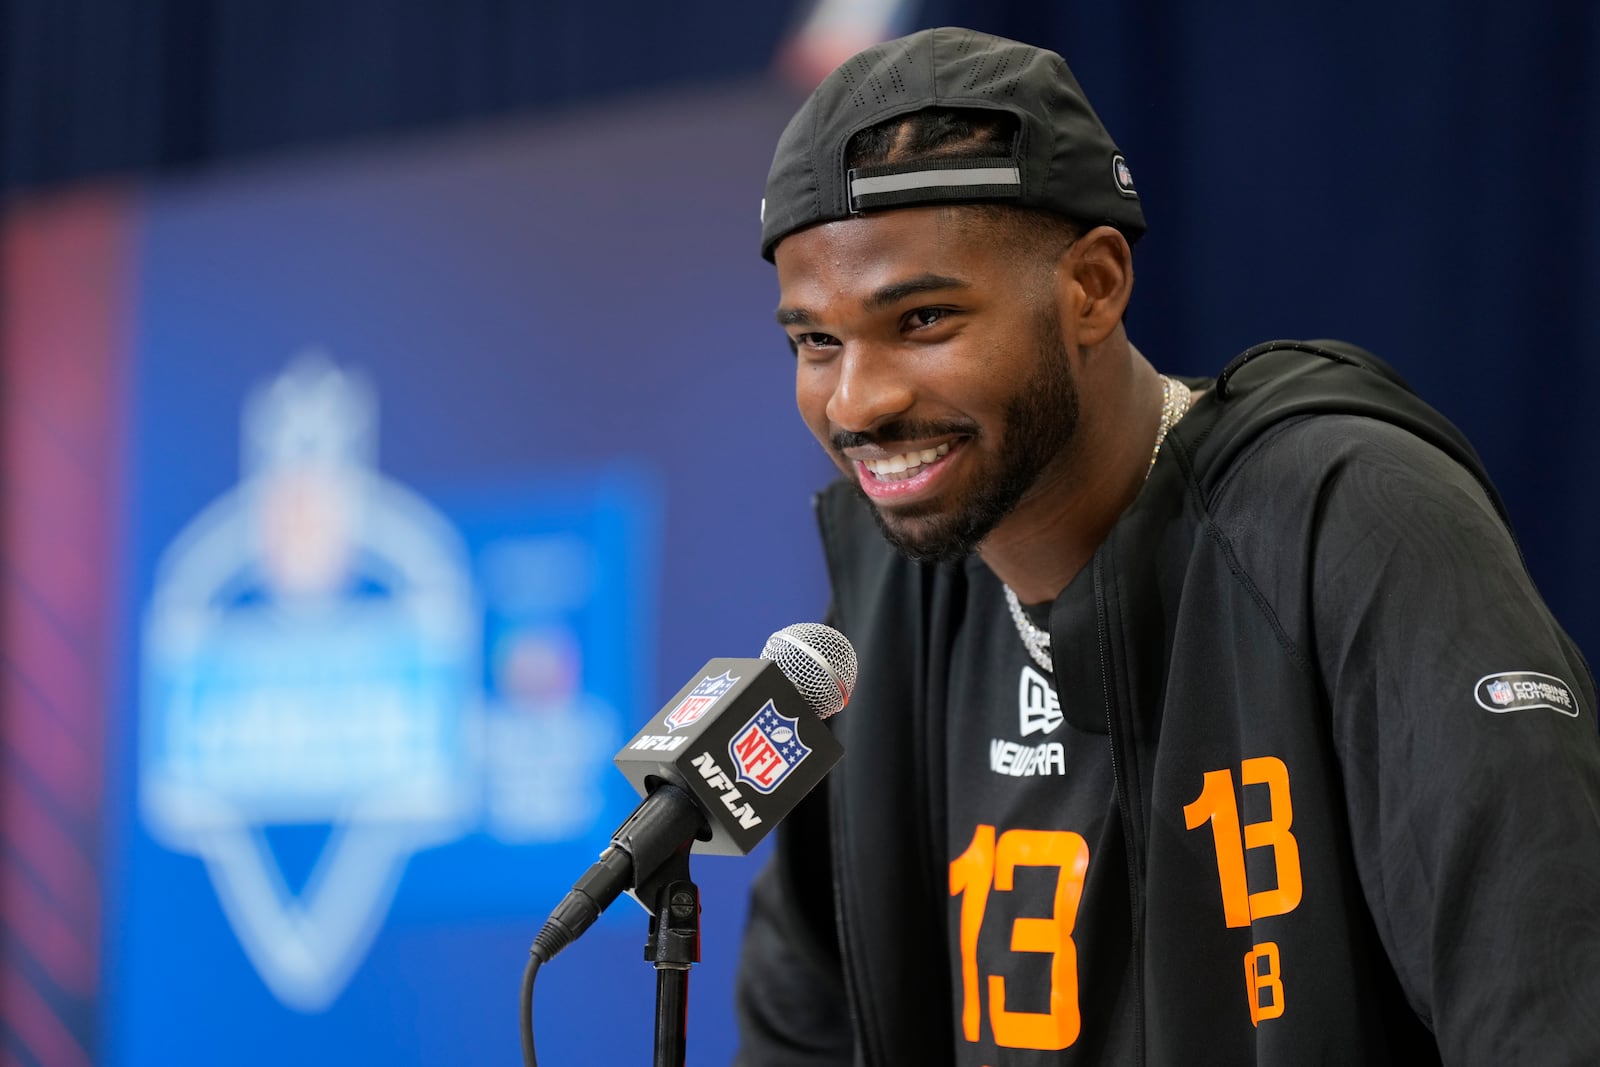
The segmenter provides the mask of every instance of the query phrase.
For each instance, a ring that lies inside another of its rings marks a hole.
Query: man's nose
[[[898,360],[880,346],[858,345],[847,348],[841,355],[839,374],[826,409],[830,424],[838,429],[850,432],[865,432],[906,414],[913,403],[913,392]]]

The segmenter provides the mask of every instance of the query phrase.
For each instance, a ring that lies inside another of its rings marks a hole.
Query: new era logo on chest
[[[1021,735],[1025,737],[1037,733],[1050,734],[1061,726],[1064,720],[1058,697],[1049,680],[1031,666],[1023,666],[1019,682],[1019,711]]]

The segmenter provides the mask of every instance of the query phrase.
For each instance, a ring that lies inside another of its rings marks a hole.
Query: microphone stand
[[[689,968],[700,959],[700,902],[698,888],[689,876],[690,841],[685,843],[636,886],[636,897],[650,910],[649,933],[644,952],[645,961],[653,963],[657,973],[654,1067],[685,1067]]]

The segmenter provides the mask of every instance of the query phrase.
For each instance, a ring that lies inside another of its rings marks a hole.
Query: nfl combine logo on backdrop
[[[664,717],[664,725],[670,730],[690,725],[699,720],[711,706],[741,680],[725,670],[721,675],[705,678],[695,686],[687,696]]]
[[[729,746],[730,757],[738,768],[738,779],[764,794],[770,794],[813,750],[801,742],[797,733],[798,719],[781,715],[770,699],[734,737]]]
[[[138,784],[142,814],[151,836],[171,850],[200,857],[244,951],[280,1002],[303,1012],[324,1011],[341,992],[378,934],[411,856],[462,837],[473,815],[472,720],[480,638],[466,547],[449,521],[414,493],[375,468],[377,399],[365,379],[309,354],[254,391],[245,407],[242,481],[188,522],[160,558],[144,624]],[[329,834],[311,875],[293,889],[267,831],[326,826]]]

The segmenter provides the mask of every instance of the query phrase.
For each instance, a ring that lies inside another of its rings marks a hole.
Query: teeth
[[[912,471],[924,464],[929,464],[948,453],[951,447],[948,442],[937,447],[904,453],[883,459],[865,460],[864,465],[873,475],[881,479],[886,479]]]

